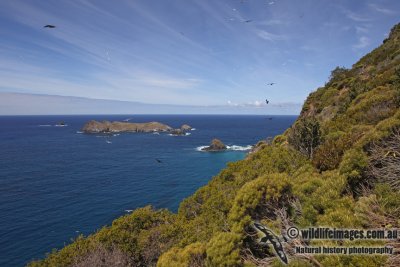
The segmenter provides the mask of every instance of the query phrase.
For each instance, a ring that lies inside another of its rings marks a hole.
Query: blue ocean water
[[[53,248],[59,248],[80,234],[88,235],[130,210],[150,204],[158,208],[167,208],[176,212],[181,200],[189,196],[206,183],[231,161],[236,161],[245,158],[246,151],[231,151],[216,153],[199,152],[196,148],[209,144],[211,138],[220,138],[226,145],[245,146],[255,144],[260,140],[280,134],[294,122],[296,116],[265,116],[190,115],[93,115],[85,116],[0,116],[0,266],[22,266],[31,260],[41,258]],[[177,128],[186,123],[197,129],[186,136],[171,136],[167,134],[135,133],[112,136],[82,134],[78,132],[87,120],[123,120],[131,117],[136,122],[158,121]],[[63,127],[53,126],[62,120],[69,126]]]

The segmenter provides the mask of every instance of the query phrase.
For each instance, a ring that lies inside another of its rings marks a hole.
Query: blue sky
[[[266,0],[137,0],[131,1],[38,0],[14,1],[0,1],[0,92],[69,96],[175,105],[242,107],[269,110],[264,101],[267,97],[277,113],[296,113],[308,94],[324,84],[328,78],[331,70],[337,66],[349,67],[365,54],[383,42],[393,25],[399,22],[400,0],[377,1],[347,0]],[[55,29],[42,28],[47,24],[57,25]]]

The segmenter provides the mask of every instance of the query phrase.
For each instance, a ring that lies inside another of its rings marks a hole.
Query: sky
[[[244,109],[255,113],[298,114],[302,104],[308,95],[327,82],[331,71],[337,66],[351,67],[359,58],[380,45],[394,25],[400,22],[400,1],[396,0],[266,0],[120,0],[116,1],[100,0],[93,1],[85,0],[15,0],[0,2],[0,98],[0,113],[5,110],[5,102],[12,106],[17,92],[23,94],[24,98],[32,94],[32,104],[37,95],[62,96],[182,106],[182,114],[187,106],[202,107],[223,107],[224,112],[241,113]],[[29,113],[30,102],[26,100],[26,105],[18,106],[16,113]],[[41,112],[55,113],[54,106],[46,110],[45,104]],[[47,24],[56,25],[55,29],[43,28]]]

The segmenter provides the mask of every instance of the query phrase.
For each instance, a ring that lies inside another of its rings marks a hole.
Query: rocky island
[[[109,133],[132,132],[169,132],[174,135],[186,135],[186,132],[192,129],[190,125],[185,124],[180,127],[182,128],[175,129],[165,124],[158,122],[135,123],[114,121],[115,122],[106,121],[98,122],[100,121],[91,120],[84,125],[81,132],[88,133]]]
[[[225,144],[221,141],[218,139],[213,139],[211,142],[210,146],[202,148],[201,150],[204,151],[212,152],[225,151],[227,148]]]
[[[105,121],[100,122],[92,120],[83,125],[82,132],[87,133],[107,133],[130,132],[164,132],[174,130],[170,126],[158,122],[136,123],[123,122],[113,121],[115,122]]]

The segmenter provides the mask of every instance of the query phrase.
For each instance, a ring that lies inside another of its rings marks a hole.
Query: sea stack
[[[223,151],[227,149],[226,145],[222,143],[223,142],[218,139],[213,139],[211,142],[210,146],[200,149],[203,151],[214,152]]]

